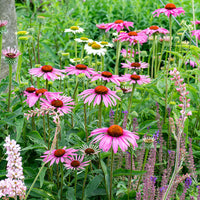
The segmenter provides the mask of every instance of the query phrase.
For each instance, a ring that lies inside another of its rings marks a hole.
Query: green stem
[[[17,79],[20,85],[20,76],[22,61],[22,57],[24,50],[24,44],[25,43],[21,42],[20,49],[21,55],[19,55],[18,59],[18,63],[16,72],[16,76],[15,81],[17,81]]]
[[[95,71],[99,70],[98,69],[97,57],[97,53],[95,56]]]
[[[104,71],[104,56],[102,54],[101,59],[101,71]]]
[[[132,153],[132,149],[131,152],[131,174],[129,178],[129,182],[128,191],[128,200],[130,199],[130,194],[131,186],[132,176],[133,166]]]
[[[1,73],[1,62],[2,48],[2,39],[3,35],[4,34],[0,33],[0,75]]]
[[[155,35],[153,35],[153,53],[152,58],[151,71],[151,78],[153,78],[154,68],[154,64],[155,50]]]
[[[75,52],[75,63],[77,66],[77,42],[78,41],[74,40],[74,44]],[[74,34],[74,39],[76,39],[76,34]]]
[[[81,62],[82,64],[82,60],[84,55],[84,46],[85,46],[83,42],[82,46],[81,55]]]
[[[158,58],[157,60],[158,54],[158,43],[156,38],[155,41],[155,68],[154,66],[155,70],[155,74],[154,77],[156,78],[158,72],[157,69],[157,64]]]
[[[101,102],[99,106],[99,110],[98,114],[99,118],[99,128],[101,128],[102,120],[102,99]]]
[[[153,47],[152,47],[149,55],[148,62],[148,67],[149,65],[148,70],[148,74],[150,77],[150,66],[151,56],[153,51]]]
[[[32,184],[28,192],[25,197],[25,200],[27,200],[28,197],[35,184],[35,183],[37,180],[44,167],[46,163],[43,163],[43,164],[39,171]]]
[[[85,188],[87,177],[89,165],[87,165],[85,171],[85,175],[82,189],[82,200],[84,200],[84,194]]]
[[[111,159],[111,163],[110,176],[110,199],[108,200],[112,200],[112,186],[113,172],[113,166],[114,156],[113,147],[112,149]]]
[[[45,143],[46,143],[46,130],[45,119],[45,115],[43,115],[43,129],[44,135],[43,135]]]
[[[84,104],[84,118],[85,126],[86,140],[88,143],[88,134],[87,125],[87,121],[86,108],[86,104]]]
[[[136,85],[136,84],[137,83],[133,84],[131,95],[128,107],[128,110],[127,119],[130,112],[130,107],[131,109],[133,95]]]
[[[121,43],[118,39],[117,43],[116,56],[115,70],[115,75],[118,75],[119,73],[119,60],[121,47]]]
[[[48,79],[46,79],[46,88],[48,92]]]
[[[39,48],[40,42],[40,37],[41,25],[43,24],[39,23],[38,33],[37,42],[37,52],[38,60],[38,64],[40,64],[40,46]]]
[[[141,61],[140,56],[140,43],[138,42],[137,41],[138,49],[139,63]],[[136,51],[134,54],[136,58]]]
[[[76,200],[76,195],[77,181],[77,169],[75,169],[75,181],[74,192],[75,198]]]
[[[159,71],[162,60],[163,51],[165,46],[165,41],[163,39],[162,44],[161,53],[158,65],[157,70],[158,71]]]
[[[63,164],[64,163],[60,162],[60,166],[61,176],[61,185],[60,186],[61,190],[60,195],[60,200],[62,200],[63,188],[63,183],[64,179],[63,181],[64,176],[63,169]]]
[[[8,112],[10,112],[10,107],[11,93],[12,79],[12,64],[9,64],[9,88],[8,101]]]
[[[74,90],[73,97],[74,101],[76,98],[76,92],[78,88],[79,82],[77,78],[76,83],[76,85]]]

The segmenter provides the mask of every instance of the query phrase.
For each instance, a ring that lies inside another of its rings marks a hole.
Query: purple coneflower
[[[161,28],[157,26],[153,25],[155,26],[152,26],[148,28],[141,31],[142,32],[150,36],[153,34],[157,34],[158,33],[163,34],[167,35],[166,34],[170,32],[166,29],[162,28]]]
[[[114,153],[117,153],[118,149],[118,147],[120,147],[122,151],[126,151],[130,145],[129,143],[130,143],[134,146],[132,147],[136,147],[138,146],[136,142],[137,139],[139,139],[139,136],[136,135],[136,133],[131,132],[127,130],[122,129],[119,125],[113,125],[108,128],[99,128],[92,131],[90,137],[96,135],[98,135],[91,141],[95,143],[99,141],[100,141],[99,146],[99,148],[103,150],[105,152],[109,151],[109,150],[111,147],[112,146]]]
[[[113,30],[117,30],[117,32],[119,32],[125,28],[126,27],[129,31],[129,27],[133,27],[133,22],[131,22],[120,20],[116,20],[116,21],[112,23],[108,23],[107,25],[106,32],[110,30],[112,27]]]
[[[128,63],[120,63],[122,64],[122,68],[135,69],[148,68],[148,63],[142,62],[130,62],[127,60],[125,61]]]
[[[143,84],[151,83],[149,82],[151,81],[149,77],[144,75],[138,75],[134,72],[133,74],[126,74],[122,76],[124,82],[125,81],[130,81],[130,84],[136,84],[136,83],[140,85]]]
[[[190,31],[192,32],[192,36],[196,36],[198,39],[199,41],[200,39],[200,30],[192,30],[194,31]]]
[[[109,24],[105,24],[104,23],[100,24],[96,24],[97,28],[102,29],[107,29],[108,25]]]
[[[115,98],[119,99],[117,100],[122,100],[117,96],[115,91],[111,91],[110,89],[105,86],[99,85],[101,86],[98,86],[94,89],[88,89],[84,91],[80,94],[79,95],[80,97],[81,95],[84,100],[84,104],[88,102],[89,106],[94,99],[94,107],[97,103],[98,106],[102,100],[107,108],[109,104],[111,107],[112,105],[116,105],[116,101]]]

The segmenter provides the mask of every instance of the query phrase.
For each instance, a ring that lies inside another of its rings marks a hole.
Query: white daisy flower
[[[111,47],[112,49],[113,45],[112,43],[109,43],[105,41],[100,41],[102,42],[97,42],[104,47]]]
[[[81,63],[85,60],[84,59],[76,58],[72,58],[74,59],[70,59],[71,64],[72,63],[77,63],[75,62],[80,63]]]
[[[84,48],[86,50],[87,54],[99,55],[100,56],[105,55],[105,54],[107,50],[104,48],[103,47],[103,46],[95,42],[87,44],[86,44]]]
[[[91,39],[89,39],[85,37],[79,37],[81,38],[77,38],[74,40],[80,43],[92,43],[94,41]]]
[[[84,29],[78,26],[73,26],[68,29],[65,29],[65,32],[71,32],[75,34],[77,33],[81,33],[84,32]]]

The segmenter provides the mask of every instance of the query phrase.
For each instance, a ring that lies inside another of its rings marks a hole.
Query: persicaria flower
[[[141,32],[132,31],[127,33],[125,32],[121,32],[118,37],[117,40],[120,40],[121,42],[125,41],[129,41],[131,46],[132,43],[133,44],[137,44],[138,41],[141,44],[146,43],[148,38],[147,35],[142,32]]]
[[[46,155],[40,156],[44,158],[43,161],[43,162],[47,163],[50,162],[50,167],[55,161],[57,165],[59,162],[63,162],[62,163],[66,161],[66,159],[70,158],[73,155],[77,155],[74,153],[78,151],[76,150],[71,148],[67,149],[66,148],[65,146],[64,148],[60,149],[55,149],[52,151],[47,151],[43,153]]]
[[[65,161],[65,165],[64,165],[67,169],[78,170],[82,170],[80,169],[84,170],[84,167],[90,164],[88,163],[91,161],[87,161],[83,162],[84,156],[85,155],[81,156],[83,157],[76,155],[74,156],[73,156]]]
[[[99,128],[92,131],[90,136],[88,137],[97,136],[91,141],[95,143],[96,143],[100,141],[99,146],[99,148],[103,150],[105,152],[109,151],[109,150],[112,146],[114,153],[117,153],[118,147],[122,148],[120,149],[125,152],[131,144],[132,144],[134,148],[138,146],[136,142],[137,138],[138,140],[139,138],[134,131],[134,133],[127,130],[123,129],[118,125],[113,125],[108,128]]]
[[[117,30],[117,32],[119,32],[125,28],[126,27],[130,32],[129,27],[133,27],[133,22],[131,22],[120,20],[116,20],[116,21],[112,23],[108,23],[107,25],[106,32],[110,30],[112,27],[113,30]]]
[[[123,81],[130,81],[130,84],[136,84],[136,83],[140,85],[143,84],[151,83],[149,82],[151,81],[149,77],[144,75],[138,75],[134,72],[133,74],[126,74],[122,76]]]
[[[102,71],[104,72],[101,72],[94,74],[91,80],[91,81],[95,81],[99,79],[109,82],[112,82],[118,85],[120,85],[120,84],[119,80],[121,79],[118,75],[114,75],[110,72],[106,71]]]
[[[120,63],[122,64],[122,68],[135,69],[135,70],[138,69],[136,70],[144,68],[148,68],[148,63],[142,62],[130,62],[127,60],[125,61],[128,63]]]
[[[89,69],[86,65],[82,64],[77,64],[76,66],[70,65],[70,67],[66,67],[65,69],[65,73],[66,71],[67,75],[69,75],[76,74],[74,75],[84,74],[89,78],[91,78],[91,75],[95,74],[95,73],[94,69],[90,68]]]
[[[163,34],[167,35],[166,34],[170,32],[166,29],[162,28],[161,28],[157,26],[152,26],[148,28],[143,30],[144,31],[140,31],[150,36],[153,34],[159,34],[157,33]]]
[[[57,69],[52,67],[53,66],[47,65],[43,65],[45,66],[41,66],[40,68],[34,68],[29,70],[29,72],[32,76],[33,75],[37,77],[41,77],[42,75],[44,79],[51,80],[59,79],[59,77],[64,77],[64,73],[63,75],[64,70]]]
[[[198,39],[199,41],[200,39],[200,30],[192,30],[194,31],[190,31],[192,32],[192,36],[196,36]]]
[[[72,105],[76,104],[74,103],[72,98],[70,97],[65,96],[61,96],[58,94],[54,94],[56,95],[46,96],[47,100],[42,98],[41,99],[42,102],[40,104],[42,109],[53,109],[57,111],[58,113],[62,114],[66,113],[65,114],[69,113],[73,109]]]
[[[160,14],[163,13],[167,16],[170,17],[168,16],[173,15],[175,17],[181,14],[182,13],[184,14],[185,12],[182,7],[176,8],[176,7],[173,3],[169,3],[165,5],[165,8],[158,9],[153,12],[152,14],[155,14],[154,17],[157,16],[158,18]]]
[[[110,89],[105,86],[100,85],[93,89],[88,89],[82,92],[82,93],[78,95],[83,97],[80,97],[84,99],[84,104],[88,102],[89,106],[94,99],[94,107],[97,103],[98,106],[102,100],[107,108],[109,104],[111,107],[112,105],[116,105],[116,99],[120,100],[121,99],[117,96],[115,91],[111,91]]]
[[[68,29],[65,29],[65,32],[72,32],[73,34],[80,33],[84,32],[84,29],[78,26],[73,26]]]

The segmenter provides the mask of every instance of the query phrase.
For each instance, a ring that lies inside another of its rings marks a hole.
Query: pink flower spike
[[[47,65],[43,65],[45,66],[41,66],[40,68],[34,68],[29,70],[29,72],[32,76],[33,75],[37,77],[41,77],[42,75],[44,79],[55,81],[53,80],[58,79],[61,77],[64,77],[64,70],[57,69],[52,67],[53,66]]]
[[[78,95],[83,97],[80,98],[83,98],[85,100],[84,103],[84,104],[88,102],[89,106],[94,99],[94,107],[97,103],[98,106],[102,100],[107,108],[109,104],[110,106],[114,105],[115,107],[116,103],[116,99],[121,100],[118,96],[117,96],[115,91],[111,91],[110,89],[105,86],[99,85],[101,86],[98,86],[94,89],[88,89],[82,92],[82,93]]]
[[[165,8],[158,9],[153,12],[152,14],[155,14],[154,17],[157,16],[158,18],[160,14],[163,13],[169,18],[170,14],[171,15],[175,17],[181,14],[182,13],[184,14],[185,12],[182,7],[178,8],[175,7],[177,6],[173,5],[175,4],[170,3],[166,4]]]
[[[84,167],[90,164],[88,163],[91,161],[87,161],[83,162],[84,156],[84,154],[82,157],[77,155],[73,156],[70,157],[70,158],[66,160],[64,165],[67,169],[76,170],[84,170]]]
[[[192,114],[192,112],[190,110],[187,114],[187,116],[191,116]]]
[[[195,62],[191,60],[189,60],[190,67],[191,65],[194,69],[195,66],[197,66],[196,62]],[[188,63],[188,61],[186,61],[185,64],[186,66]]]
[[[143,84],[145,84],[150,83],[151,79],[147,76],[143,75],[137,75],[135,71],[133,74],[126,74],[122,76],[122,80],[125,81],[123,82],[130,81],[130,84],[136,84],[136,83],[140,85]]]
[[[168,33],[170,32],[166,29],[162,28],[161,28],[157,26],[152,26],[148,28],[141,31],[141,32],[146,34],[147,35],[151,36],[153,34],[159,34],[157,33],[161,34],[163,34],[166,35]]]
[[[119,125],[113,125],[108,128],[99,128],[92,131],[90,136],[88,137],[91,137],[95,135],[97,135],[92,141],[92,143],[96,143],[100,141],[99,146],[99,148],[103,150],[105,152],[109,151],[112,146],[114,153],[117,153],[118,149],[119,146],[121,150],[125,152],[131,144],[132,144],[134,148],[138,146],[136,142],[137,139],[139,139],[139,136],[136,135],[136,133],[131,132],[127,130],[122,129]]]
[[[148,63],[142,62],[132,62],[132,63],[127,60],[125,61],[128,63],[120,63],[122,64],[122,68],[135,69],[149,68],[148,67]]]
[[[116,20],[116,21],[112,23],[108,23],[107,25],[106,32],[110,30],[112,27],[112,29],[117,31],[118,33],[125,28],[127,28],[130,32],[129,27],[133,27],[133,22],[131,22],[120,20]]]
[[[66,159],[70,158],[70,156],[75,155],[76,155],[75,152],[79,151],[71,148],[67,149],[66,148],[65,146],[63,149],[54,149],[54,150],[50,152],[51,151],[46,151],[44,154],[46,155],[40,156],[44,158],[43,161],[43,162],[47,163],[50,162],[50,167],[55,161],[57,165],[60,162],[64,163]]]
[[[110,72],[106,71],[102,71],[104,72],[101,72],[94,74],[91,80],[91,82],[95,81],[99,79],[107,82],[112,82],[118,85],[119,87],[120,85],[120,84],[119,80],[121,79],[118,75],[114,75]]]
[[[91,78],[91,75],[95,74],[95,72],[93,68],[89,68],[85,65],[81,64],[77,64],[76,66],[70,65],[70,67],[66,67],[65,70],[66,74],[67,73],[66,75],[70,75],[75,74],[75,75],[84,74],[89,78]]]

